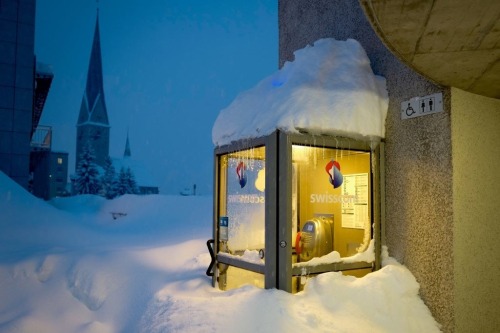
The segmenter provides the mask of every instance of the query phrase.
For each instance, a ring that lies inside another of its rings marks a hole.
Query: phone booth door
[[[266,162],[265,157],[265,147],[257,147],[224,154],[218,156],[218,202],[219,200],[217,219],[218,263],[217,268],[218,274],[216,283],[221,290],[226,290],[236,288],[246,284],[250,284],[264,288],[265,284],[265,187]]]

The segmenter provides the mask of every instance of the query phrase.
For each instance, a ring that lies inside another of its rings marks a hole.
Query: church
[[[99,23],[99,16],[97,12],[96,22],[91,51],[86,84],[83,96],[77,123],[76,152],[75,171],[79,164],[84,147],[90,143],[95,153],[95,163],[99,166],[101,172],[109,155],[110,133],[111,127],[109,121],[105,99],[103,80],[103,75]],[[150,173],[147,171],[147,167],[140,162],[132,159],[128,133],[123,158],[112,158],[114,168],[118,173],[121,168],[130,168],[135,177],[139,190],[140,194],[159,194],[159,188],[149,178]]]

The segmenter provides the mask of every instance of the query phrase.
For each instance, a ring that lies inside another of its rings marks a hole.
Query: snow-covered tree
[[[126,168],[126,170],[123,166],[120,170],[118,177],[117,193],[118,195],[129,194],[137,194],[139,193],[136,181],[135,182],[135,177],[133,173],[130,168]]]
[[[104,169],[104,173],[101,178],[101,192],[100,190],[101,195],[108,199],[113,199],[119,194],[117,193],[118,187],[118,182],[116,172],[112,162],[111,158],[108,156],[105,162]]]
[[[75,179],[75,188],[76,194],[98,194],[100,190],[101,185],[100,183],[98,167],[95,163],[95,154],[93,149],[89,142],[85,145],[80,156],[80,161],[77,167]]]
[[[125,169],[122,167],[118,175],[117,182],[117,196],[119,196],[123,195],[127,193],[126,177],[125,173]]]
[[[136,180],[135,181],[135,176],[131,169],[129,168],[126,169],[126,174],[128,182],[129,193],[132,194],[139,194],[139,191]]]

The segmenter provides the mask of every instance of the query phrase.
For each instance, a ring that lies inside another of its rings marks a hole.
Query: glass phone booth
[[[242,141],[215,149],[214,220],[213,231],[213,263],[207,272],[212,278],[213,286],[226,290],[249,284],[265,288],[276,288],[292,292],[300,291],[306,279],[315,275],[331,271],[341,271],[345,274],[362,276],[380,267],[381,242],[380,237],[381,214],[382,170],[383,142],[363,141],[339,137],[292,134],[276,131],[270,135],[256,139]]]

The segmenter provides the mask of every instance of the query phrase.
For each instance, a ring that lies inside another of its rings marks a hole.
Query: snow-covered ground
[[[210,262],[205,243],[211,237],[212,215],[212,197],[154,196],[127,195],[111,201],[95,196],[78,196],[45,202],[32,196],[0,172],[0,332],[81,332],[354,332],[439,332],[438,325],[418,295],[419,285],[408,269],[387,257],[384,268],[363,278],[346,277],[338,273],[327,273],[308,280],[304,291],[294,295],[277,290],[265,290],[249,286],[225,292],[212,288],[210,278],[204,274]],[[126,214],[113,219],[112,213]]]

